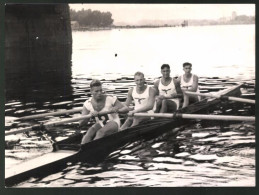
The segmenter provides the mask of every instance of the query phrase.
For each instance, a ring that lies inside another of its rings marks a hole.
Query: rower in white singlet
[[[162,78],[158,80],[154,83],[154,88],[155,88],[157,92],[155,108],[155,112],[165,113],[168,112],[172,112],[176,111],[179,107],[180,103],[180,99],[178,98],[182,97],[181,90],[179,84],[175,78],[170,77],[170,66],[167,64],[163,64],[161,67]]]
[[[91,114],[94,118],[95,116],[96,123],[88,129],[87,133],[84,136],[81,142],[81,144],[83,144],[91,141],[94,139],[98,139],[107,135],[117,132],[120,127],[120,120],[118,114],[119,113],[124,113],[128,112],[128,108],[121,103],[116,97],[110,96],[103,94],[101,81],[97,80],[93,80],[90,84],[90,89],[92,96],[93,97],[88,100],[86,100],[83,106],[82,115],[86,115]],[[82,127],[82,126],[87,125],[90,119],[88,119],[90,118],[79,121],[79,126]],[[108,111],[111,113],[103,116],[99,116],[99,112],[103,112]]]
[[[200,100],[200,96],[196,96],[188,95],[184,93],[185,91],[198,92],[199,92],[198,85],[198,76],[195,75],[191,73],[192,68],[192,64],[187,62],[183,64],[183,69],[185,73],[186,74],[184,74],[178,78],[179,83],[180,81],[181,90],[183,91],[184,97],[183,107],[185,107],[192,103],[196,102]]]
[[[154,105],[155,97],[155,90],[151,87],[145,84],[145,80],[144,75],[142,72],[136,72],[134,76],[134,81],[135,79],[136,86],[130,89],[128,93],[126,103],[125,101],[126,106],[129,106],[132,102],[133,100],[135,105],[134,110],[130,111],[129,111],[127,120],[125,122],[121,127],[120,130],[123,130],[129,127],[135,126],[136,125],[145,120],[150,119],[150,117],[134,117],[134,113],[142,112],[146,112],[153,113],[152,109]]]

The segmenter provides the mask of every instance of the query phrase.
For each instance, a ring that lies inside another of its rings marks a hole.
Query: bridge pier
[[[5,9],[5,85],[6,99],[14,99],[17,95],[19,98],[23,97],[25,101],[37,100],[39,94],[33,92],[36,88],[41,91],[53,92],[54,96],[58,86],[63,85],[63,90],[60,95],[67,95],[71,94],[71,88],[69,84],[71,81],[71,66],[72,44],[72,37],[70,21],[69,6],[66,4],[6,4]],[[39,84],[41,83],[46,83],[43,85]]]

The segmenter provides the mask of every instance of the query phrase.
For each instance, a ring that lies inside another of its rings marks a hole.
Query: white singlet
[[[181,76],[181,84],[180,82],[181,88],[185,87],[186,88],[191,87],[193,83],[193,75],[194,75],[193,73],[189,81],[190,82],[185,82],[184,79],[184,75]],[[200,101],[200,99],[202,97],[199,96],[197,96]],[[198,86],[196,92],[199,92]]]
[[[149,86],[147,86],[144,92],[140,94],[138,92],[137,94],[136,87],[133,87],[132,96],[134,100],[135,105],[135,109],[138,109],[147,105],[149,96]]]
[[[159,82],[158,88],[159,90],[159,95],[162,95],[166,97],[170,97],[173,94],[177,94],[177,93],[173,79],[173,77],[170,83],[166,86],[162,84],[162,77]],[[177,109],[179,108],[179,104],[180,102],[179,98],[170,98],[172,99],[167,99],[173,101],[177,104]]]
[[[149,94],[150,86],[147,86],[144,92],[140,94],[137,93],[136,88],[137,87],[133,87],[132,96],[134,100],[135,106],[135,110],[139,108],[141,108],[147,105],[148,103]],[[152,110],[145,111],[148,113],[153,113],[155,112],[151,109]],[[153,118],[152,116],[151,119]],[[141,118],[140,116],[139,118]]]
[[[185,87],[188,88],[186,87],[191,87],[193,83],[193,73],[189,81],[190,82],[185,82],[184,79],[184,75],[181,76],[181,84],[180,82],[181,88]]]
[[[121,125],[119,115],[116,113],[113,113],[102,116],[96,117],[95,118],[95,119],[97,123],[99,122],[101,126],[103,126],[109,121],[114,121],[118,124],[118,128]],[[112,107],[113,107],[117,99],[117,97],[113,96],[106,96],[105,103],[105,105],[100,112],[109,111],[110,111]],[[92,105],[91,100],[93,98],[89,98],[91,99],[86,100],[84,104],[85,108],[91,112],[95,111]]]

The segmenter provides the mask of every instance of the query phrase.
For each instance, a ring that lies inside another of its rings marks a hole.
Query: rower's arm
[[[127,98],[124,104],[128,107],[131,103],[132,104],[133,99],[132,94],[133,88],[131,88],[128,93],[127,96]]]
[[[196,92],[198,88],[198,76],[194,75],[193,76],[193,83],[191,87],[192,88],[188,88],[188,91]]]
[[[86,118],[88,119],[80,120],[79,123],[79,127],[81,127],[87,125],[90,119],[91,118]],[[83,106],[82,115],[83,117],[83,115],[87,115],[91,112],[88,110],[87,110],[85,106]]]
[[[159,80],[156,80],[153,87],[156,93],[156,95],[159,95],[159,91],[158,87],[159,83]]]
[[[117,99],[114,105],[114,106],[116,109],[118,113],[127,113],[129,111],[128,107],[121,102]]]
[[[178,98],[182,98],[183,96],[183,95],[180,85],[180,81],[178,79],[174,79],[175,88],[177,93],[175,97]]]
[[[176,80],[178,84],[179,82],[179,87],[181,83],[181,76],[179,76]]]
[[[153,109],[154,105],[156,92],[155,91],[151,86],[149,89],[149,96],[147,105],[141,108],[137,109],[132,112],[136,113],[141,112],[145,112]]]

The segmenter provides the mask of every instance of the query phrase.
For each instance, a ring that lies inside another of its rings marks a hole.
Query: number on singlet
[[[109,120],[109,118],[107,114],[106,115],[98,116],[98,118],[100,121],[101,122],[105,125]]]

